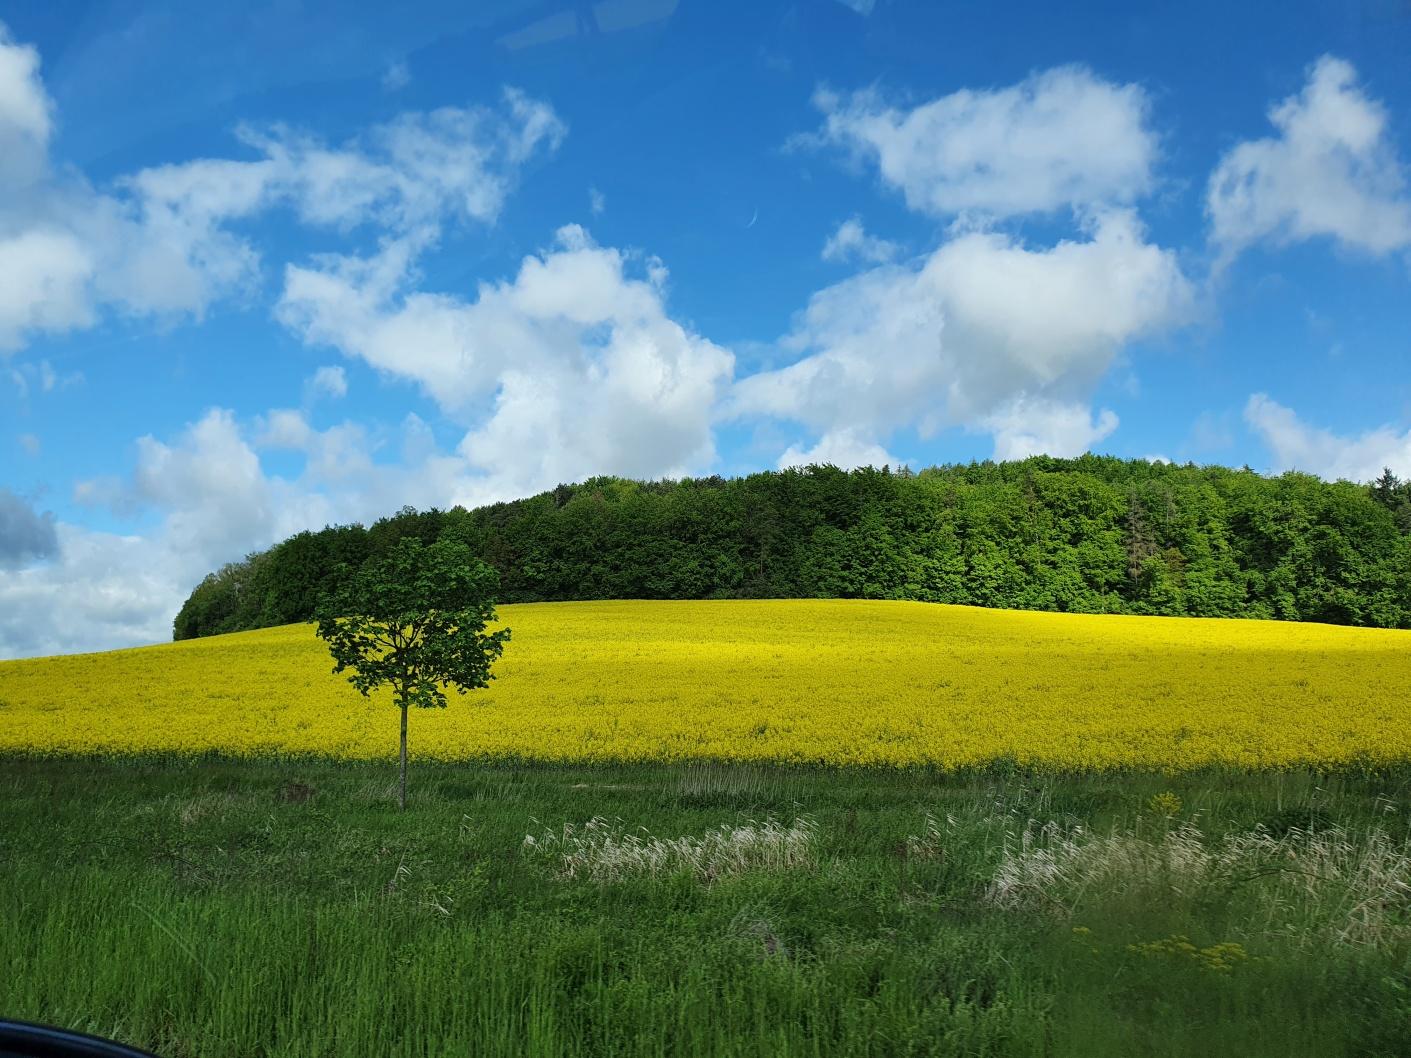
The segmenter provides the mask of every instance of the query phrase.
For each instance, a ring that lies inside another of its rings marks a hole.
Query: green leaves
[[[822,467],[722,478],[636,483],[607,477],[472,511],[402,511],[369,527],[344,526],[301,535],[215,573],[195,589],[175,621],[176,639],[309,619],[323,593],[342,597],[359,567],[372,562],[385,572],[342,617],[356,612],[404,628],[418,612],[459,612],[458,593],[510,602],[585,599],[790,597],[896,598],[1026,609],[1204,616],[1276,617],[1395,627],[1411,627],[1411,485],[1388,472],[1369,487],[1290,474],[1274,478],[1216,467],[1179,466],[1087,456],[931,468],[914,475]],[[470,562],[444,580],[420,567],[422,552],[398,550],[406,538],[428,551],[441,539],[461,543],[500,574]]]
[[[485,631],[496,618],[493,595],[498,585],[498,575],[461,544],[447,538],[427,546],[415,538],[405,538],[356,569],[341,565],[335,576],[336,586],[322,598],[317,615],[319,637],[325,640],[335,663],[334,674],[352,670],[349,680],[364,695],[381,686],[391,686],[399,705],[444,706],[448,688],[460,694],[489,685],[492,663],[500,657],[510,630]]]

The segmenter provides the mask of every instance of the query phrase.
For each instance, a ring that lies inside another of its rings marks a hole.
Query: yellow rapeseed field
[[[1411,759],[1411,632],[1265,622],[1045,614],[897,602],[839,601],[703,601],[532,604],[500,608],[514,634],[490,688],[411,717],[410,744],[414,758],[516,757],[563,761],[719,759],[861,764],[966,766],[1003,758],[1064,768],[1262,766]],[[385,694],[365,701],[338,675],[312,626],[302,625],[110,653],[0,663],[0,751],[314,753],[350,758],[386,758],[397,750],[396,711]]]

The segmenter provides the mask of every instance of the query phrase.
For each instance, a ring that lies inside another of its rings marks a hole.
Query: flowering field
[[[413,757],[449,759],[512,757],[556,761],[612,761],[712,759],[857,764],[967,766],[1002,758],[1057,768],[1272,766],[1411,759],[1411,632],[1288,623],[1048,614],[894,602],[795,600],[522,604],[500,608],[513,636],[490,689],[451,700],[449,709],[414,712],[409,736]],[[364,700],[338,675],[311,626],[298,625],[117,652],[0,663],[0,751],[314,753],[347,758],[381,758],[396,753],[397,718],[388,696]]]

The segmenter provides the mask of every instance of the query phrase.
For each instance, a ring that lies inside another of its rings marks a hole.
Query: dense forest
[[[176,640],[306,620],[343,565],[355,566],[404,537],[460,539],[500,572],[500,602],[620,598],[845,597],[902,599],[1054,611],[1265,618],[1411,628],[1411,485],[1388,472],[1373,484],[1330,483],[1297,472],[1269,478],[1245,469],[1169,465],[1091,456],[935,467],[920,472],[818,467],[727,478],[650,482],[603,478],[473,510],[403,510],[368,527],[353,525],[304,532],[211,574],[195,588],[173,623]]]

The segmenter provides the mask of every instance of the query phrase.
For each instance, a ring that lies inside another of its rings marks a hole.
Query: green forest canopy
[[[601,477],[524,499],[467,510],[403,510],[370,526],[348,525],[301,533],[209,575],[194,589],[174,621],[174,638],[181,639],[308,620],[343,562],[355,568],[407,536],[457,539],[499,571],[501,603],[554,600],[815,597],[903,599],[1051,611],[1264,618],[1411,628],[1411,484],[1386,473],[1375,484],[1331,483],[1298,472],[1270,478],[1250,471],[1084,455],[1075,459],[1037,457],[1019,462],[949,465],[913,472],[819,466],[748,475],[647,482]]]

